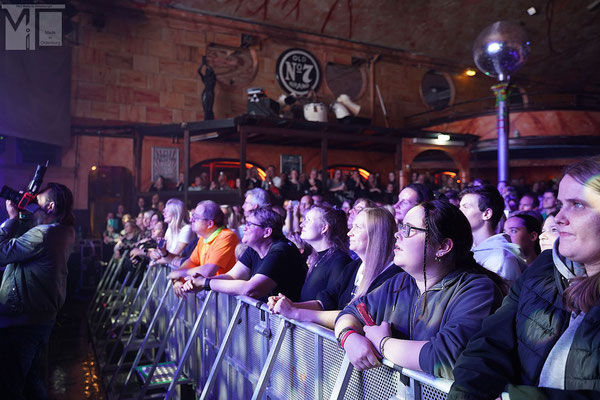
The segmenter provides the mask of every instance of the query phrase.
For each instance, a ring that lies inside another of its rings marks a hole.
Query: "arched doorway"
[[[449,154],[442,150],[432,149],[422,151],[415,156],[410,165],[411,174],[410,179],[411,182],[425,183],[436,189],[444,186],[454,188],[458,188],[461,182],[459,174],[460,170],[460,166],[455,161]]]

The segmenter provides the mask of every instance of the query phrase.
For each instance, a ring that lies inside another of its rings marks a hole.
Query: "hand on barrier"
[[[205,278],[200,276],[200,277],[193,278],[193,277],[189,276],[185,277],[185,282],[182,287],[182,291],[186,293],[191,291],[195,292],[199,290],[199,289],[203,289],[205,284],[206,280]]]
[[[162,255],[159,250],[155,249],[153,249],[149,254],[149,256],[152,260],[156,261],[162,258]]]
[[[368,339],[358,333],[353,333],[345,340],[344,348],[349,359],[353,366],[359,371],[381,366],[381,364],[376,350]]]
[[[188,275],[188,271],[185,269],[177,269],[179,270],[174,270],[170,272],[169,277],[169,279],[174,280],[187,277]]]
[[[142,249],[136,248],[131,249],[131,250],[129,255],[132,260],[137,256],[141,256],[141,257],[145,256],[145,252]]]
[[[391,336],[391,329],[390,324],[386,321],[382,321],[381,325],[364,326],[365,337],[370,341],[374,348],[378,350],[379,354],[380,345],[383,338]]]
[[[174,292],[177,297],[183,297],[187,295],[187,291],[183,289],[186,282],[185,283],[181,281],[175,281],[173,284],[173,288]]]
[[[296,308],[293,304],[291,300],[283,295],[280,294],[279,298],[276,304],[274,305],[273,310],[274,313],[283,315],[283,316],[288,318],[297,319],[295,314]]]
[[[270,312],[275,313],[274,308],[276,304],[279,300],[280,298],[285,297],[280,293],[276,296],[271,296],[268,298],[267,305],[269,309]]]

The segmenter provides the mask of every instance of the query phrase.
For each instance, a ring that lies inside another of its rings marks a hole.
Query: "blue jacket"
[[[453,378],[452,370],[457,359],[471,337],[480,329],[482,321],[501,305],[502,292],[487,275],[463,270],[457,270],[450,273],[426,292],[426,297],[420,293],[415,281],[407,272],[401,272],[377,289],[349,305],[339,315],[350,314],[364,323],[356,308],[359,303],[365,303],[368,311],[378,325],[384,320],[391,324],[393,338],[430,341],[420,351],[419,362],[422,370],[438,377]]]
[[[0,264],[7,264],[0,288],[0,327],[50,323],[54,321],[58,311],[64,302],[66,294],[67,262],[74,236],[73,228],[56,223],[35,226],[20,236],[16,236],[18,227],[15,218],[7,221],[0,226]]]
[[[565,371],[565,390],[538,388],[540,374],[548,355],[569,324],[570,314],[565,308],[562,299],[563,293],[568,284],[568,278],[581,274],[581,266],[562,258],[557,250],[558,240],[553,251],[545,250],[517,281],[497,312],[485,320],[481,330],[470,342],[458,361],[454,372],[456,380],[449,395],[449,399],[495,399],[502,391],[508,391],[511,400],[544,398],[551,399],[600,399],[600,305],[595,306],[587,313],[576,331],[567,359]]]

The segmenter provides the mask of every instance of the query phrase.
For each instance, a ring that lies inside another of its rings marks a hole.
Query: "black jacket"
[[[57,313],[64,302],[66,294],[67,262],[74,236],[74,232],[72,227],[56,223],[35,226],[20,236],[17,236],[17,224],[15,218],[7,221],[0,226],[0,264],[8,264],[4,273],[0,290],[0,327],[47,323],[54,321]]]
[[[556,250],[556,242],[554,256],[551,250],[544,251],[517,281],[497,312],[484,321],[481,331],[473,337],[458,360],[454,371],[455,381],[448,399],[494,399],[507,390],[512,400],[543,398],[600,398],[600,329],[600,306],[593,307],[587,314],[577,330],[568,356],[565,374],[565,390],[537,388],[541,371],[548,355],[557,341],[568,326],[570,314],[563,305],[562,296],[568,282],[565,275],[571,275],[578,266],[563,259]]]

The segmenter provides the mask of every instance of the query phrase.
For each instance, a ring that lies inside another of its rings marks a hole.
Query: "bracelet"
[[[211,290],[210,283],[210,279],[206,278],[205,281],[205,283],[203,289],[206,291]]]
[[[393,337],[390,336],[386,336],[381,339],[379,346],[379,352],[381,356],[385,358],[384,353],[383,355],[384,350],[384,346],[387,341]]]
[[[344,346],[345,342],[350,335],[356,333],[358,333],[353,329],[351,329],[347,331],[342,338],[340,343],[340,347],[345,350]]]
[[[337,341],[341,348],[341,340],[345,333],[349,331],[354,329],[350,327],[347,327],[342,329],[336,338]]]

